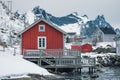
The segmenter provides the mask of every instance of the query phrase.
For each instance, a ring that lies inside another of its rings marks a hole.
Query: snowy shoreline
[[[30,76],[27,76],[30,74],[39,75],[39,77],[55,77],[55,75],[50,73],[45,69],[40,67],[35,64],[28,61],[22,58],[22,55],[20,55],[19,45],[16,50],[16,55],[14,55],[14,49],[10,47],[6,48],[5,51],[2,51],[2,47],[0,45],[0,79],[5,78],[30,78]],[[102,53],[92,52],[90,53],[82,53],[81,55],[82,57],[86,56],[95,58],[97,61],[96,65],[97,63],[98,65],[98,63],[103,65],[104,66],[119,66],[120,64],[120,57],[116,56],[116,53]]]
[[[30,78],[30,76],[27,76],[30,74],[39,75],[39,77],[41,76],[42,78],[46,76],[47,77],[54,77],[54,75],[50,73],[45,69],[38,66],[33,63],[30,62],[21,58],[23,57],[19,55],[18,57],[18,55],[14,56],[8,53],[4,52],[2,53],[0,53],[0,61],[1,65],[0,70],[0,79],[3,78]],[[110,60],[114,60],[118,58],[115,57],[117,57],[115,53],[100,53],[102,54],[95,53],[82,53],[81,56],[84,57],[84,56],[93,57],[97,60],[97,63],[95,64],[99,64],[98,63],[103,65],[104,66],[113,66],[114,64],[119,65],[117,62],[113,61]],[[118,59],[119,61],[120,59],[120,58]]]

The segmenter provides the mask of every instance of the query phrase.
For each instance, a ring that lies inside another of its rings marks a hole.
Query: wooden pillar
[[[93,73],[93,67],[91,67],[91,73]]]
[[[79,68],[79,72],[81,75],[82,70],[81,72],[81,68]]]
[[[39,58],[38,62],[39,66],[42,66],[41,61],[42,61],[41,58],[42,60],[41,54],[42,56],[42,52],[43,51],[39,50]]]
[[[91,73],[91,67],[89,67],[89,73]]]
[[[56,66],[59,59],[55,58],[55,73],[57,73],[57,66]]]
[[[89,69],[89,74],[90,72],[90,67],[88,67]]]
[[[55,67],[55,73],[57,73],[57,67]]]
[[[38,65],[41,66],[41,58],[38,58]]]
[[[89,73],[93,73],[93,67],[89,67]]]

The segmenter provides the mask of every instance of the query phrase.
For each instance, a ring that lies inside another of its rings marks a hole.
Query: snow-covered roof
[[[67,33],[58,27],[54,25],[48,21],[42,18],[42,19],[39,20],[35,22],[22,31],[19,35],[21,35],[28,30],[38,23],[42,21],[43,21],[51,26],[55,29],[59,31],[64,34],[65,34]]]

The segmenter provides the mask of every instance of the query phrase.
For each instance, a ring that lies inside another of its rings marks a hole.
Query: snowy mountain
[[[79,36],[80,32],[80,26],[84,24],[88,21],[90,20],[88,19],[87,15],[79,16],[77,12],[74,12],[68,15],[62,17],[58,17],[51,15],[53,14],[48,13],[44,10],[42,9],[38,6],[34,8],[33,9],[33,10],[26,13],[25,18],[26,16],[26,18],[25,22],[29,24],[31,24],[35,21],[39,19],[43,18],[55,25],[59,26],[60,28],[67,32],[76,32]]]
[[[48,13],[43,9],[42,9],[38,6],[34,8],[33,9],[33,10],[28,12],[27,14],[26,12],[27,17],[26,15],[26,21],[30,24],[34,22],[36,20],[43,18],[52,23],[58,26],[65,31],[69,33],[70,31],[70,33],[72,32],[76,32],[77,35],[85,36],[87,37],[91,37],[92,33],[96,30],[97,27],[101,28],[105,28],[105,27],[114,29],[105,19],[104,15],[98,15],[96,19],[94,20],[89,20],[87,15],[79,16],[80,15],[76,12],[74,12],[68,15],[62,17],[58,17],[51,15],[53,14]]]
[[[56,17],[48,13],[44,10],[42,9],[38,6],[34,8],[33,9],[32,11],[37,18],[43,18],[47,20],[49,20],[55,24],[58,24],[56,25],[61,26],[67,24],[71,24],[79,22],[78,21],[78,19],[81,19],[75,15],[77,15],[77,13],[67,15],[67,16],[60,17]]]
[[[96,29],[97,27],[102,28],[107,28],[105,27],[110,28],[112,28],[114,31],[114,29],[105,19],[104,15],[102,15],[100,16],[99,14],[95,20],[91,20],[86,23],[86,24],[81,27],[81,36],[91,37],[91,36]]]

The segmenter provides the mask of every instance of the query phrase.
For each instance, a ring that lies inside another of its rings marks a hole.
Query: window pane
[[[40,32],[44,32],[45,30],[45,25],[39,25],[39,30]]]
[[[39,38],[39,47],[41,47],[41,38]]]
[[[39,45],[38,43],[39,48],[45,48],[46,46],[46,37],[39,37]]]

